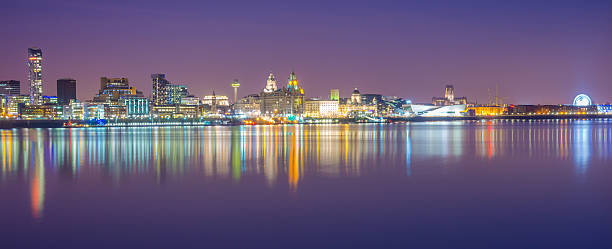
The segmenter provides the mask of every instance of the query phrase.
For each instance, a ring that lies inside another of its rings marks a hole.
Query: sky
[[[523,104],[547,104],[570,103],[577,93],[586,93],[597,103],[612,102],[612,1],[385,1],[318,1],[225,1],[109,0],[105,1],[71,0],[39,1],[4,0],[0,12],[3,20],[0,26],[0,80],[16,79],[22,81],[22,93],[28,93],[26,63],[27,47],[40,47],[43,51],[43,90],[45,95],[56,95],[56,79],[67,77],[77,79],[77,97],[82,100],[91,100],[98,90],[100,77],[128,77],[131,84],[151,96],[151,73],[165,73],[169,82],[187,85],[191,94],[199,96],[213,93],[232,95],[231,81],[238,78],[241,83],[239,95],[259,93],[265,85],[268,73],[273,72],[281,85],[286,85],[289,73],[294,70],[308,97],[327,97],[330,89],[340,89],[340,96],[347,97],[355,87],[363,93],[377,93],[411,99],[415,102],[430,102],[432,96],[443,96],[444,85],[454,84],[456,96],[467,96],[470,102],[487,103],[490,95],[497,93],[506,103]]]

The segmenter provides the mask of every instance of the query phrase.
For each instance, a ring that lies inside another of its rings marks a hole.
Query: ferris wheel
[[[579,94],[574,98],[573,105],[578,106],[588,106],[592,104],[591,98],[588,95],[584,94]]]

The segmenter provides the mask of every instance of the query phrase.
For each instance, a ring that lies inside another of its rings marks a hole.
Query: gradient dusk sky
[[[77,79],[78,99],[89,100],[98,92],[100,76],[126,77],[147,96],[151,95],[151,73],[165,73],[169,81],[187,85],[191,93],[197,96],[213,93],[231,95],[231,82],[235,77],[241,81],[240,96],[261,92],[269,70],[276,74],[280,85],[285,85],[289,72],[294,69],[308,97],[327,96],[331,88],[339,88],[341,96],[348,96],[355,86],[363,93],[378,93],[409,98],[416,102],[431,102],[431,97],[443,95],[444,84],[454,84],[456,94],[485,104],[488,100],[488,88],[494,93],[495,86],[499,84],[499,95],[516,104],[550,103],[569,103],[577,93],[588,93],[596,103],[612,102],[612,1],[290,1],[132,1],[128,0],[94,1],[71,0],[41,1],[4,0],[0,12],[3,20],[0,26],[0,80],[14,79],[22,81],[22,93],[28,93],[25,62],[28,46],[43,48],[44,95],[56,95],[55,83],[58,78],[71,77]]]

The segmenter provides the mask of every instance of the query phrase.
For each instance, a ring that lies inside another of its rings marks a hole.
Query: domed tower
[[[297,90],[299,87],[297,78],[295,73],[292,71],[288,79],[288,83],[287,88],[293,88]]]
[[[351,96],[351,103],[355,105],[356,104],[361,104],[361,95],[358,89],[356,88],[355,88]]]
[[[266,86],[263,91],[267,93],[273,92],[277,90],[276,78],[272,72],[270,72],[268,77]]]

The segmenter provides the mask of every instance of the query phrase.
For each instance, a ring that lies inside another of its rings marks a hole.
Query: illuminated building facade
[[[466,105],[451,105],[441,106],[429,105],[425,105],[411,104],[411,108],[415,115],[425,117],[458,117],[466,115]]]
[[[155,105],[164,105],[168,103],[167,99],[167,95],[168,95],[166,86],[170,84],[165,78],[165,74],[153,74],[151,75],[152,81],[152,103]]]
[[[48,105],[57,105],[58,103],[58,97],[54,96],[43,96],[43,104]]]
[[[260,96],[256,94],[252,94],[244,97],[239,100],[235,105],[235,109],[236,113],[240,114],[244,114],[250,117],[254,117],[259,115],[260,113]]]
[[[30,103],[34,105],[41,105],[43,100],[42,99],[43,94],[42,83],[42,50],[39,48],[28,48],[28,60],[27,64],[28,72],[28,78],[30,85]]]
[[[331,100],[322,100],[314,98],[313,99],[309,99],[305,101],[304,115],[307,117],[324,118],[331,118],[339,116],[339,101]]]
[[[77,120],[81,120],[85,119],[86,115],[86,109],[85,105],[77,100],[70,100],[69,104],[68,105],[64,107],[64,118],[67,119]]]
[[[467,112],[469,116],[497,116],[507,114],[508,109],[506,107],[496,106],[469,106],[471,107],[467,107]]]
[[[94,97],[93,102],[100,103],[113,104],[117,105],[122,104],[121,98],[130,96],[139,97],[144,97],[141,91],[137,91],[135,87],[130,87],[129,84],[128,78],[113,78],[101,77],[100,84],[101,89],[100,89],[98,94]]]
[[[20,117],[23,119],[63,119],[63,107],[56,105],[28,105],[21,109]]]
[[[128,96],[123,98],[123,103],[126,107],[127,109],[127,116],[130,117],[143,117],[148,116],[150,112],[149,107],[149,99],[144,97]]]
[[[165,74],[152,74],[151,76],[153,84],[152,87],[152,103],[155,105],[176,105],[181,103],[181,98],[189,96],[188,90],[185,85],[172,84],[165,78]]]
[[[574,105],[517,105],[508,107],[508,114],[513,115],[559,115],[594,114],[598,114],[598,107],[595,105],[580,106]]]
[[[64,78],[66,79],[58,79],[57,82],[57,92],[58,104],[61,105],[65,105],[69,104],[71,100],[75,100],[77,99],[76,94],[76,80],[68,78]]]
[[[12,95],[14,96],[10,96],[6,97],[7,101],[7,106],[6,115],[11,118],[16,118],[19,116],[20,112],[21,109],[30,104],[31,99],[29,95]]]
[[[19,95],[20,93],[20,81],[14,80],[8,80],[6,81],[0,81],[0,96]]]
[[[181,105],[200,105],[201,103],[201,101],[199,97],[191,96],[181,97]]]
[[[169,84],[167,85],[166,86],[166,94],[167,92],[166,100],[166,104],[172,105],[181,104],[181,102],[182,98],[186,97],[189,95],[187,87],[185,85],[181,85]]]
[[[270,116],[274,116],[279,115],[284,116],[288,115],[293,116],[298,116],[304,114],[304,91],[299,85],[298,80],[295,73],[292,71],[289,77],[287,86],[281,89],[277,89],[276,91],[268,92],[265,88],[260,95],[261,104],[260,105],[261,115]]]

